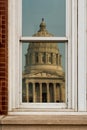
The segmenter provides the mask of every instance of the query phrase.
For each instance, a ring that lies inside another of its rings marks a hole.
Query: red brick
[[[8,23],[8,0],[0,0],[0,114],[7,114],[8,106],[8,82],[7,84],[8,78],[8,42],[7,44],[8,38],[8,25],[7,27]]]

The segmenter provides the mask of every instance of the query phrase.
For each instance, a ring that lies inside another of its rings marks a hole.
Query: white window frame
[[[71,53],[72,58],[68,56],[69,61],[68,62],[68,69],[71,71],[68,71],[68,82],[68,86],[72,85],[71,86],[71,87],[72,88],[68,87],[68,95],[67,94],[68,100],[68,108],[66,109],[57,109],[54,107],[50,106],[53,108],[55,108],[53,111],[53,112],[57,112],[61,111],[65,112],[65,111],[69,112],[70,111],[86,111],[86,40],[86,27],[85,25],[84,27],[84,22],[86,26],[86,24],[86,0],[83,0],[83,2],[82,4],[82,0],[66,0],[67,2],[67,9],[71,10],[70,11],[66,11],[69,17],[65,16],[68,18],[66,22],[68,26],[68,30],[66,32],[66,37],[55,37],[50,40],[54,41],[54,40],[63,42],[66,41],[67,43],[67,36],[68,38],[68,50],[67,50],[69,54]],[[9,28],[8,37],[9,35],[8,42],[8,61],[9,59],[8,66],[8,79],[9,99],[8,103],[9,102],[8,106],[9,106],[8,110],[10,114],[13,113],[21,113],[21,114],[26,112],[31,113],[32,106],[30,109],[25,109],[22,105],[23,109],[20,106],[20,100],[19,95],[21,92],[19,87],[21,84],[19,79],[20,79],[21,72],[20,71],[20,64],[21,62],[20,57],[21,53],[20,48],[20,41],[44,40],[43,38],[33,38],[32,40],[32,37],[24,38],[26,37],[21,37],[22,35],[21,24],[22,12],[21,14],[22,6],[22,0],[8,0],[9,2],[8,7],[9,5],[9,19],[8,24]],[[47,38],[46,40],[48,41],[51,39]],[[81,49],[82,51],[84,53],[81,53]],[[71,6],[70,8],[70,4],[71,2]],[[27,105],[26,108],[28,108]],[[70,75],[71,73],[71,76],[69,76]],[[78,11],[78,15],[77,13]],[[81,32],[80,30],[81,28]],[[77,56],[78,54],[78,58]],[[70,60],[71,58],[71,62]]]
[[[86,106],[87,108],[86,104],[87,100],[86,92],[87,94],[87,0],[82,0],[84,1],[78,0],[78,111],[86,111]]]

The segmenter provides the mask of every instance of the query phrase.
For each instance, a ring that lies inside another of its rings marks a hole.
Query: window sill
[[[20,125],[24,125],[22,124],[27,125],[87,125],[87,115],[41,115],[35,116],[37,115],[22,116],[18,116],[14,115],[16,116],[10,115],[12,116],[0,116],[0,124],[5,125],[17,125],[15,124]]]

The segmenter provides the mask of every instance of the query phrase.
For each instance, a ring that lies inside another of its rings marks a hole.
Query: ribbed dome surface
[[[58,47],[56,43],[30,43],[29,46],[28,51],[32,50],[31,51],[37,50],[35,51],[41,51],[42,50],[47,52],[51,51],[49,52],[56,52],[54,53],[58,52]]]
[[[51,48],[55,48],[56,49],[57,48],[57,44],[55,43],[30,43],[30,48],[39,48],[37,47],[41,48],[45,48],[46,47]]]

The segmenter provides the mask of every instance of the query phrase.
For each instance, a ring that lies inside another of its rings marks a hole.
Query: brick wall
[[[7,36],[8,32],[8,0],[0,0],[0,112],[1,116],[3,114],[7,114],[8,104],[8,85],[7,80],[8,82],[8,75],[7,77],[8,71],[8,45],[7,47],[8,39],[8,34]]]

